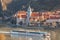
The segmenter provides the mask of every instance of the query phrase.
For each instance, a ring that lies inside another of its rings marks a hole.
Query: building
[[[21,22],[25,23],[26,19],[26,11],[18,11],[16,14],[16,18],[17,22],[16,25],[20,25],[20,22],[23,23]]]
[[[16,13],[16,16],[18,20],[17,23],[20,23],[21,22],[26,24],[27,23],[27,24],[30,24],[30,23],[40,23],[41,21],[45,21],[46,23],[54,23],[54,22],[60,22],[60,14],[54,11],[44,11],[44,12],[31,12],[30,8],[28,12],[27,11],[19,11]],[[30,12],[32,13],[30,14]],[[29,14],[28,14],[29,13]],[[28,22],[28,23],[27,23]]]
[[[24,24],[24,22],[27,26],[28,25],[32,22],[32,23],[36,23],[44,20],[44,15],[39,12],[32,12],[30,5],[27,10],[28,11],[18,11],[16,14],[17,23],[15,24],[19,25],[20,22]]]
[[[39,12],[32,12],[30,17],[29,20],[31,22],[38,22],[44,20],[44,16]],[[25,11],[19,11],[16,13],[16,17],[17,17],[19,21],[17,22],[21,21],[26,22],[27,14],[27,12]]]

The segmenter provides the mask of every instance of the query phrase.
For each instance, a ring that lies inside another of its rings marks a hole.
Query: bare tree
[[[7,10],[7,4],[11,3],[13,1],[11,0],[0,0],[2,8],[3,11]]]

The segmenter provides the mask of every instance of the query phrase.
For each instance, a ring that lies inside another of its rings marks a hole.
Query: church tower
[[[30,21],[30,19],[32,11],[30,5],[29,6],[27,10],[27,16],[26,21],[26,25],[29,25]]]

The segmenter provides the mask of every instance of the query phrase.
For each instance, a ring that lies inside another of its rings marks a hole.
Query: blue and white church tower
[[[26,25],[29,25],[30,21],[30,19],[32,11],[30,5],[29,6],[27,10],[27,16],[26,21]]]

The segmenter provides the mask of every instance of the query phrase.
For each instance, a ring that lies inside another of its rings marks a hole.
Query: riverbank
[[[40,27],[20,27],[22,26],[18,27],[11,27],[7,25],[3,24],[1,25],[0,23],[0,31],[8,31],[17,30],[28,31],[26,30],[33,31],[41,31],[50,32],[52,36],[51,35],[52,39],[53,40],[60,40],[60,28],[58,29],[53,29]]]

